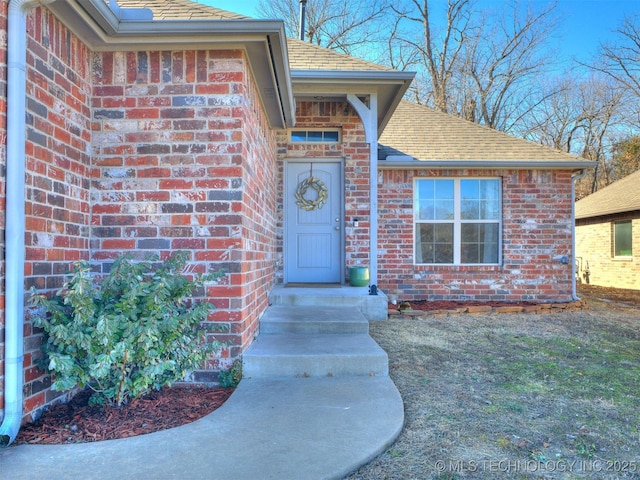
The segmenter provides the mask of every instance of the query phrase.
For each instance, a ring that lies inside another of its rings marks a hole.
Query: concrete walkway
[[[399,436],[404,420],[403,401],[388,374],[388,357],[368,334],[368,319],[364,315],[375,318],[380,304],[386,308],[386,297],[368,297],[361,290],[341,287],[336,289],[275,289],[277,298],[261,319],[260,336],[244,354],[244,379],[222,407],[200,420],[177,428],[131,438],[93,443],[55,446],[23,445],[0,449],[0,479],[24,480],[101,480],[140,479],[303,480],[340,479],[383,452]]]
[[[0,478],[18,480],[155,479],[287,480],[339,479],[380,454],[396,439],[402,429],[404,418],[402,399],[389,377],[359,376],[274,379],[244,379],[227,402],[213,413],[189,425],[137,437],[86,444],[51,446],[27,445],[13,446],[0,450]]]

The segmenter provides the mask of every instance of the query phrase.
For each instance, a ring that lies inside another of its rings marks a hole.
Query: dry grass
[[[586,295],[591,308],[580,312],[551,313],[542,315],[511,314],[486,316],[464,315],[455,317],[402,320],[398,319],[372,324],[370,333],[389,354],[391,376],[403,397],[405,405],[405,427],[396,443],[378,458],[351,475],[347,479],[421,479],[640,479],[640,292],[612,301],[596,299],[606,298],[602,291],[590,290]]]

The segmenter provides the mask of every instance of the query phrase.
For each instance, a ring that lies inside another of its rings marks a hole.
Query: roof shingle
[[[249,17],[194,2],[190,0],[118,0],[118,5],[122,8],[146,8],[152,10],[155,20],[177,20],[200,19],[221,19],[228,20],[249,19]],[[109,0],[104,0],[107,4]]]
[[[295,70],[358,71],[394,71],[387,67],[366,61],[306,42],[297,39],[287,38],[290,69]]]
[[[410,157],[422,161],[453,160],[486,161],[576,161],[582,159],[555,149],[524,140],[433,109],[409,102],[403,101],[399,105],[379,140],[380,158],[384,159],[389,156]]]
[[[578,201],[575,205],[575,218],[586,218],[640,210],[640,171],[637,171]]]

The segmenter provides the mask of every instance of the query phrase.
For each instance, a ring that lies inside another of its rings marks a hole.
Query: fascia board
[[[385,159],[380,159],[378,163],[379,169],[449,169],[502,169],[525,170],[579,170],[596,167],[597,162],[585,161],[559,161],[555,160],[545,161],[531,161],[523,160],[519,161],[507,160],[435,160],[431,161],[425,160],[408,159],[405,157],[388,157]]]
[[[622,207],[623,208],[618,208],[604,209],[595,213],[576,214],[575,217],[576,220],[591,219],[599,217],[605,217],[613,215],[624,214],[631,214],[640,211],[636,208]],[[609,223],[611,219],[605,219],[605,222]]]
[[[108,35],[116,34],[120,21],[120,20],[116,14],[105,1],[82,0],[78,0],[77,3]],[[49,8],[55,12],[61,8],[67,7],[73,9],[74,5],[74,2],[70,1],[68,2],[54,2]]]

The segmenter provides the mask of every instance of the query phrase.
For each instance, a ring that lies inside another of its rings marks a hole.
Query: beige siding
[[[632,247],[633,257],[613,257],[613,221],[628,220],[629,216],[609,216],[591,219],[578,220],[576,228],[576,256],[579,281],[599,286],[632,289],[640,289],[640,218],[632,218],[633,243]]]

